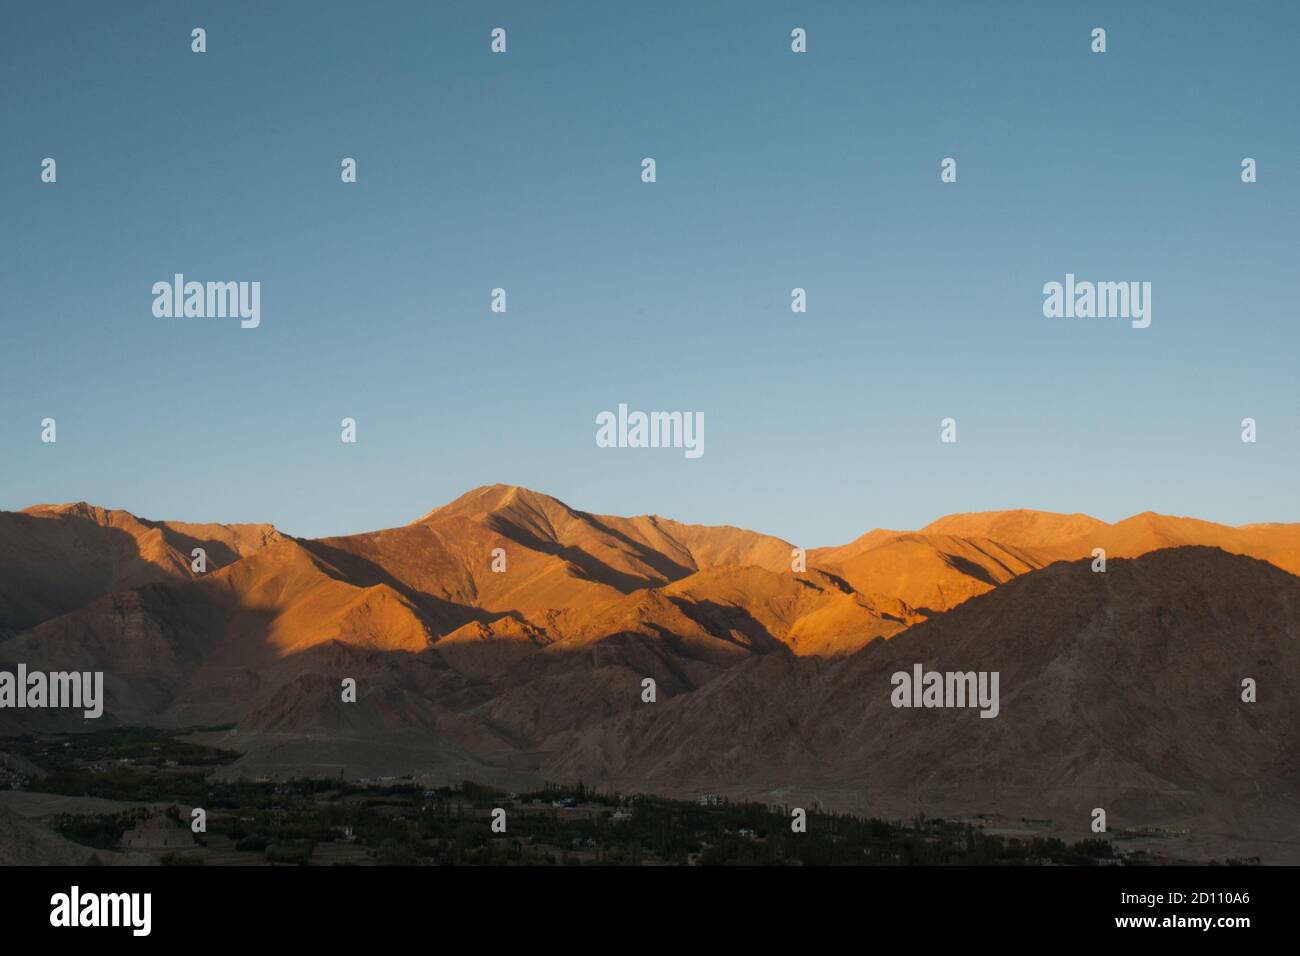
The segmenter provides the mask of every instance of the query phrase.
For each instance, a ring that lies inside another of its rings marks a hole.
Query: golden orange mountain
[[[102,596],[151,583],[192,578],[193,549],[204,548],[208,572],[230,564],[282,538],[270,524],[247,525],[197,524],[141,519],[125,511],[105,509],[81,502],[61,505],[37,505],[18,512],[0,512],[0,639],[63,613],[79,608]]]
[[[1079,559],[1102,547],[1109,557],[1134,557],[1160,548],[1203,545],[1266,560],[1291,573],[1300,572],[1300,524],[1257,524],[1236,528],[1193,519],[1144,513],[1111,525],[1085,515],[1016,510],[949,515],[916,532],[873,530],[842,546],[810,550],[804,571],[792,571],[792,545],[778,538],[728,526],[689,525],[656,516],[622,517],[581,512],[550,496],[511,485],[480,487],[404,526],[355,535],[317,539],[289,539],[268,525],[199,525],[146,520],[80,503],[0,513],[0,634],[14,634],[82,608],[101,614],[105,597],[150,584],[197,580],[188,602],[207,601],[237,653],[286,656],[331,640],[374,649],[417,651],[427,646],[518,642],[559,651],[626,635],[671,637],[710,654],[785,648],[797,654],[844,655],[1055,561]],[[190,570],[190,552],[201,545],[209,552],[210,572],[200,577]]]
[[[1217,813],[1251,798],[1209,765],[1238,758],[1240,780],[1265,779],[1283,798],[1297,768],[1285,687],[1296,672],[1295,616],[1300,525],[1225,525],[1146,513],[1112,524],[1084,516],[1016,510],[947,516],[916,532],[877,529],[838,547],[811,550],[798,571],[789,542],[743,529],[591,514],[525,488],[480,487],[402,527],[322,539],[291,539],[264,525],[197,525],[151,521],[78,503],[0,514],[0,666],[105,672],[105,722],[177,727],[236,725],[222,740],[245,754],[228,772],[293,776],[323,768],[358,775],[409,770],[443,781],[471,779],[513,787],[578,776],[612,785],[684,793],[704,786],[777,800],[794,785],[828,803],[872,798],[872,812],[996,809],[1026,814],[1041,791],[1061,795],[1053,808],[1070,817],[1074,792],[1089,809],[1107,793],[1121,795],[1120,815],[1135,821]],[[1005,675],[1005,716],[997,721],[909,723],[869,691],[910,659],[1000,670]],[[1259,711],[1278,725],[1236,714],[1215,724],[1208,703],[1233,690],[1204,683],[1244,667],[1276,690]],[[0,710],[0,734],[86,727],[77,713]],[[1168,759],[1147,736],[1151,727],[1176,727],[1179,746]],[[1276,832],[1282,803],[1264,801],[1259,832]],[[209,550],[209,572],[193,574],[188,553],[199,545]],[[342,677],[358,681],[356,706],[339,704]],[[641,695],[645,680],[654,679],[660,705],[648,711]],[[1090,570],[1096,547],[1107,552],[1107,574]]]

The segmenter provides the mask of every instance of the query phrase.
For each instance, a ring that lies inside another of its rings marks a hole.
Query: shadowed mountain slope
[[[81,607],[102,596],[146,584],[191,578],[192,551],[196,548],[206,549],[208,571],[228,565],[281,538],[271,525],[191,524],[140,519],[125,511],[104,509],[83,503],[61,505],[38,505],[19,512],[0,512],[0,640],[43,621]]]
[[[1117,560],[1101,575],[1086,562],[1059,564],[1024,576],[885,642],[877,642],[835,663],[768,655],[733,668],[698,692],[554,739],[546,773],[615,787],[636,784],[685,794],[705,789],[812,799],[885,813],[998,813],[1060,819],[1080,838],[1087,835],[1092,808],[1106,808],[1113,827],[1175,823],[1219,835],[1280,841],[1278,851],[1300,857],[1300,580],[1261,561],[1197,547],[1159,551],[1134,560]],[[940,671],[998,671],[1001,713],[987,720],[974,709],[910,709],[891,706],[892,675],[917,665]],[[1242,702],[1242,679],[1250,677],[1259,687],[1258,703]]]

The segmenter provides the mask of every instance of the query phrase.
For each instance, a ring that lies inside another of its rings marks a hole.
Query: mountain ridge
[[[11,570],[0,578],[0,635],[10,637],[111,594],[147,584],[195,581],[226,587],[228,602],[273,614],[271,641],[286,652],[328,639],[290,636],[316,614],[333,621],[319,630],[359,642],[382,641],[379,630],[401,631],[403,647],[417,649],[422,631],[432,644],[453,633],[459,640],[587,643],[614,635],[677,627],[696,637],[824,655],[845,654],[1057,561],[1090,557],[1101,547],[1109,557],[1133,557],[1165,546],[1210,545],[1268,560],[1291,573],[1300,573],[1300,524],[1267,523],[1236,527],[1145,511],[1111,525],[1086,515],[1016,509],[948,514],[915,531],[872,530],[843,545],[800,552],[781,538],[730,526],[687,524],[657,515],[625,517],[582,512],[547,494],[501,483],[475,488],[407,524],[371,532],[312,539],[283,535],[271,525],[226,525],[155,521],[81,502],[0,513],[0,556]],[[190,567],[191,546],[208,550],[209,568],[203,575]],[[629,594],[664,588],[669,602],[625,601]]]
[[[1239,528],[1145,513],[1112,525],[1023,511],[948,516],[916,532],[871,531],[838,548],[796,552],[788,542],[740,529],[591,514],[525,490],[489,485],[401,527],[334,538],[298,539],[265,526],[202,526],[150,522],[87,504],[0,516],[0,667],[104,672],[104,726],[235,727],[206,738],[243,754],[222,775],[300,776],[307,767],[360,776],[409,772],[432,782],[480,781],[513,789],[561,779],[687,796],[707,790],[775,802],[800,799],[857,812],[1047,815],[1065,832],[1084,839],[1090,808],[1106,805],[1119,825],[1226,829],[1235,845],[1283,856],[1300,841],[1300,694],[1300,594],[1298,525],[1268,524]],[[970,712],[898,711],[889,705],[889,673],[916,665],[1000,672],[1003,696],[997,720]],[[0,734],[92,729],[77,712],[0,709]],[[191,573],[182,546],[207,541],[217,557],[203,574]],[[1233,696],[1244,676],[1259,680],[1260,704],[1243,705]],[[355,704],[339,699],[344,676],[357,681]],[[49,615],[20,628],[14,611]],[[1096,547],[1107,550],[1105,573],[1094,569]]]

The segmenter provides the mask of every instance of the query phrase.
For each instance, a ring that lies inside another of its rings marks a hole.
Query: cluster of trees
[[[169,802],[207,808],[209,834],[227,837],[237,851],[262,854],[271,862],[307,864],[317,846],[346,837],[365,849],[376,863],[388,865],[442,864],[541,865],[586,862],[633,865],[646,862],[725,864],[883,864],[887,865],[1040,864],[1086,865],[1115,861],[1110,841],[1095,839],[1072,844],[1056,839],[1021,840],[991,835],[969,824],[919,818],[905,824],[809,810],[805,832],[792,833],[790,809],[724,800],[708,805],[640,795],[629,797],[577,785],[547,784],[542,790],[516,796],[473,782],[430,790],[407,780],[366,787],[336,779],[304,779],[285,782],[214,781],[204,769],[232,759],[232,755],[179,741],[169,732],[130,728],[63,739],[23,739],[28,759],[43,758],[49,774],[32,789],[137,802]],[[54,828],[82,845],[112,850],[144,811],[121,814],[56,817]],[[493,834],[488,819],[494,807],[507,807],[508,831]],[[128,767],[105,762],[123,755],[133,760]],[[164,766],[167,760],[188,760],[185,768]]]

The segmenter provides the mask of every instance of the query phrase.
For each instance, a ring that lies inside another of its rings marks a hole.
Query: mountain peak
[[[985,537],[1021,546],[1050,545],[1096,531],[1107,526],[1105,522],[1084,513],[1062,513],[1024,509],[1011,509],[951,514],[940,518],[921,529],[923,534],[947,534],[965,537]]]
[[[421,524],[437,517],[482,517],[514,507],[521,507],[542,510],[557,507],[572,512],[571,508],[557,498],[516,485],[496,483],[477,487],[466,492],[447,504],[435,508],[411,524]]]

